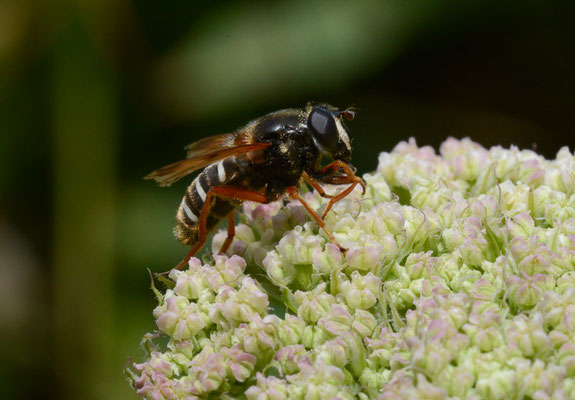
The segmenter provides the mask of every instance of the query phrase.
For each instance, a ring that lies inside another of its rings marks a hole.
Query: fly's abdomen
[[[208,199],[208,193],[212,187],[226,185],[237,176],[237,163],[235,157],[231,157],[212,164],[205,168],[194,180],[188,187],[180,205],[176,216],[177,224],[174,230],[174,234],[179,241],[187,245],[192,245],[199,240],[199,228],[201,213]],[[219,222],[237,207],[241,202],[237,200],[215,196],[212,196],[207,211],[206,231],[209,232],[215,228]]]

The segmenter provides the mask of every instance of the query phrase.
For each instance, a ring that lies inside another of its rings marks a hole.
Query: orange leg
[[[303,172],[303,177],[307,183],[315,189],[320,195],[321,196],[325,198],[332,198],[333,196],[326,193],[320,185],[314,180],[305,172]]]
[[[345,175],[348,179],[349,183],[355,182],[360,184],[363,190],[363,194],[365,194],[365,185],[362,179],[356,176],[354,172],[349,165],[342,161],[336,160],[329,164],[325,167],[318,171],[320,175],[323,174],[330,175],[327,173],[334,171],[334,172],[341,168],[344,171]]]
[[[354,173],[349,166],[349,165],[344,162],[339,160],[335,160],[329,164],[318,171],[321,174],[327,174],[327,173],[336,171],[339,169],[343,169],[346,173],[348,175],[354,175]]]
[[[300,195],[298,187],[293,186],[287,189],[287,193],[293,198],[298,200],[306,209],[310,214],[316,221],[320,227],[324,230],[333,243],[338,247],[341,252],[345,253],[348,249],[343,248],[326,227],[324,222],[319,216]]]
[[[358,183],[363,185],[363,181],[358,177],[353,177],[355,178],[351,184],[350,186],[349,186],[343,191],[337,195],[330,199],[327,206],[323,213],[321,218],[323,219],[331,209],[333,205],[334,204],[341,200],[350,194],[357,185]]]
[[[235,235],[235,222],[233,210],[228,216],[228,231],[226,239],[223,244],[220,250],[219,254],[223,254],[227,252],[228,249],[232,242]]]
[[[198,224],[199,228],[198,239],[196,243],[179,264],[174,268],[182,269],[188,262],[191,257],[195,256],[204,245],[207,239],[207,230],[206,226],[212,199],[215,196],[225,197],[242,200],[252,201],[262,203],[270,203],[268,199],[264,194],[246,189],[233,187],[220,186],[211,188],[208,192],[201,211]],[[233,213],[228,216],[232,228],[228,227],[228,236],[222,247],[221,252],[226,251],[230,244],[235,234],[235,230]],[[230,232],[232,233],[230,238]]]
[[[318,171],[318,174],[325,174],[325,183],[335,184],[339,185],[344,184],[350,184],[350,186],[336,196],[331,196],[330,200],[325,210],[322,215],[322,220],[331,209],[333,205],[350,194],[358,184],[362,186],[363,195],[365,192],[365,185],[362,179],[355,174],[348,164],[338,160],[337,160]],[[330,173],[338,170],[342,168],[345,174],[344,176],[337,175],[331,175]]]

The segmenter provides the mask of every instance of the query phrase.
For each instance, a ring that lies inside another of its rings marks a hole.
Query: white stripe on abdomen
[[[193,222],[197,222],[198,220],[198,218],[188,206],[186,203],[186,201],[185,196],[182,200],[182,206],[185,213],[188,218]]]

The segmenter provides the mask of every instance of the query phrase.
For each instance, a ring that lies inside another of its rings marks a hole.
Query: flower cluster
[[[128,371],[137,394],[150,399],[244,398],[249,399],[463,399],[575,399],[575,156],[563,147],[554,160],[547,160],[532,151],[496,147],[488,150],[469,140],[447,139],[438,154],[430,147],[418,147],[413,140],[401,143],[390,153],[381,153],[377,170],[364,176],[367,186],[364,196],[359,189],[335,205],[325,218],[326,226],[348,251],[343,255],[298,203],[245,204],[233,244],[226,255],[214,256],[204,264],[194,257],[185,271],[172,270],[154,314],[159,333],[151,336],[167,338],[167,345],[153,344],[144,363],[133,364]],[[304,198],[321,213],[327,201],[311,191]],[[214,236],[212,247],[216,253],[227,235],[223,230]]]

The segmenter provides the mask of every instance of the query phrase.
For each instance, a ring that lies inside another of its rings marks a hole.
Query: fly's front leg
[[[323,220],[309,205],[301,196],[297,187],[293,186],[287,189],[287,191],[290,197],[296,199],[304,206],[311,216],[315,219],[318,224],[324,231],[335,245],[337,246],[342,253],[346,253],[347,249],[343,248],[339,243],[333,236],[329,230],[327,229]]]
[[[322,183],[335,184],[335,185],[350,184],[347,188],[337,195],[331,197],[321,218],[323,219],[331,209],[333,205],[350,194],[358,184],[362,187],[362,196],[365,192],[366,188],[362,178],[356,176],[350,166],[342,161],[336,160],[318,171],[316,175]],[[341,169],[345,175],[334,174]]]
[[[303,177],[306,182],[311,186],[319,193],[321,197],[328,198],[333,198],[333,196],[326,193],[323,189],[319,184],[318,182],[313,179],[305,172],[303,172]]]

